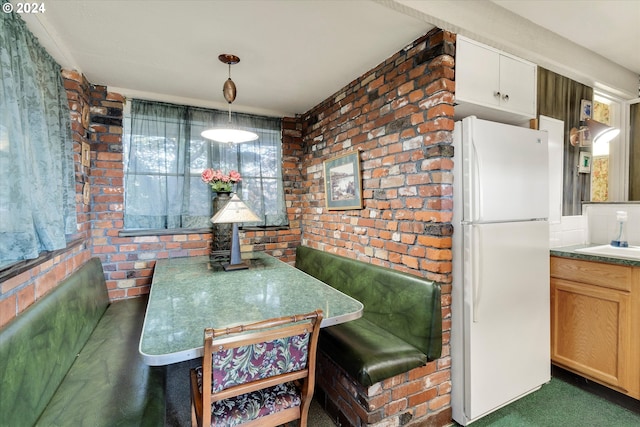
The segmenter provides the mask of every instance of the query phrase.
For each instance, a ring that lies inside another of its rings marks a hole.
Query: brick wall
[[[367,388],[359,387],[342,374],[339,368],[320,355],[318,384],[327,391],[327,407],[342,413],[336,416],[343,425],[361,426],[368,425],[441,425],[450,421],[450,351],[449,347],[452,256],[452,146],[454,87],[454,34],[435,29],[348,85],[307,113],[302,118],[303,153],[302,158],[302,243],[318,249],[403,271],[439,282],[442,286],[443,326],[443,357],[425,366]],[[323,161],[350,152],[360,153],[364,208],[359,210],[329,211],[325,208]]]

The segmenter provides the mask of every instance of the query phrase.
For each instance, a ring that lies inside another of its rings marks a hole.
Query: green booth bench
[[[99,258],[92,258],[50,292],[27,309],[0,331],[0,426],[18,427],[23,426],[163,426],[165,417],[164,369],[144,365],[138,351],[138,344],[146,306],[146,298],[136,298],[109,303],[105,279]]]
[[[296,252],[295,267],[309,274],[363,303],[364,307],[363,316],[359,319],[322,329],[318,346],[358,382],[364,386],[368,386],[425,364],[440,357],[442,348],[442,320],[440,287],[435,283],[409,274],[343,257],[300,245]]]
[[[347,426],[392,425],[404,425],[415,416],[429,417],[433,414],[419,415],[414,408],[406,407],[401,414],[390,399],[386,387],[398,386],[416,376],[424,375],[422,368],[430,361],[440,358],[442,351],[442,317],[440,285],[422,278],[387,268],[351,259],[300,245],[296,251],[296,267],[363,303],[363,316],[355,320],[321,329],[318,346],[317,399],[338,425]],[[450,413],[435,414],[434,423],[450,421]]]

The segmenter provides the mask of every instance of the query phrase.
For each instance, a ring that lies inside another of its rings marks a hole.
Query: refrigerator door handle
[[[482,276],[482,264],[478,255],[480,252],[481,228],[476,226],[473,227],[472,252],[474,254],[472,257],[473,262],[472,271],[471,297],[472,305],[472,317],[473,323],[478,323],[478,308],[480,288],[479,290],[480,283],[480,279]]]
[[[474,197],[472,204],[472,208],[471,217],[473,221],[477,221],[481,220],[480,215],[482,211],[483,187],[481,184],[480,163],[477,148],[475,142],[472,137],[471,143],[472,153],[472,177],[471,177],[474,187],[473,191]]]

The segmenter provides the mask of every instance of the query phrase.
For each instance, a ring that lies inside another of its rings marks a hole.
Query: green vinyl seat
[[[144,365],[138,352],[138,344],[146,306],[146,298],[137,298],[110,303],[101,262],[98,258],[92,258],[51,291],[33,304],[0,331],[0,425],[16,427],[40,425],[45,426],[163,426],[165,417],[164,373],[162,369]]]
[[[362,385],[369,386],[383,380],[424,365],[429,361],[440,358],[442,349],[442,318],[440,286],[434,282],[409,274],[343,257],[304,246],[298,246],[296,253],[296,267],[363,303],[364,309],[362,318],[322,329],[318,348]]]

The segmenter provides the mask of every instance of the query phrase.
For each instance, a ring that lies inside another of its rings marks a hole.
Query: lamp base
[[[239,263],[235,264],[224,264],[223,267],[225,271],[231,271],[247,269],[250,267],[244,263]]]

